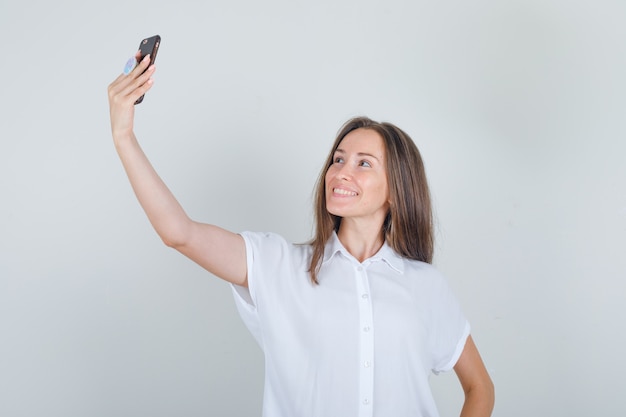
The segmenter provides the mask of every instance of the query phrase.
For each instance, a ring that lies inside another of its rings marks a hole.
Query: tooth
[[[353,197],[357,193],[346,190],[340,189],[334,189],[334,193],[335,192],[339,194],[346,195],[352,195]]]

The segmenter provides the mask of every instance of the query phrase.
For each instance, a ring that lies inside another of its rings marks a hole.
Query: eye
[[[366,167],[371,167],[371,164],[366,160],[362,160],[361,162],[360,160],[359,166]]]
[[[336,156],[333,161],[333,163],[343,163],[344,161],[344,159],[342,157],[338,156]]]

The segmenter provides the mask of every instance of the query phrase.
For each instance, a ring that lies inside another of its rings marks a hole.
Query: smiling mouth
[[[349,196],[355,196],[358,194],[355,192],[346,190],[338,188],[334,188],[333,191],[335,194]]]

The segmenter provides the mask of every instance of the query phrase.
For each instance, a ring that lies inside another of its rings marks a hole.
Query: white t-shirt
[[[265,359],[264,417],[366,417],[439,416],[429,386],[429,374],[451,370],[461,354],[469,333],[469,325],[444,278],[429,264],[400,257],[386,244],[372,257],[361,263],[348,253],[334,233],[328,242],[316,286],[311,282],[308,270],[312,249],[310,245],[291,244],[277,234],[243,232],[247,254],[248,288],[233,285],[236,304],[244,322],[263,350]]]

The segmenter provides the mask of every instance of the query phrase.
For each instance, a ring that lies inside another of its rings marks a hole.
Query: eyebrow
[[[356,155],[360,157],[370,157],[375,159],[380,162],[380,159],[374,155],[369,153],[363,152],[358,152]],[[344,154],[346,153],[343,149],[339,148],[338,147],[335,151],[335,153],[339,153]]]

